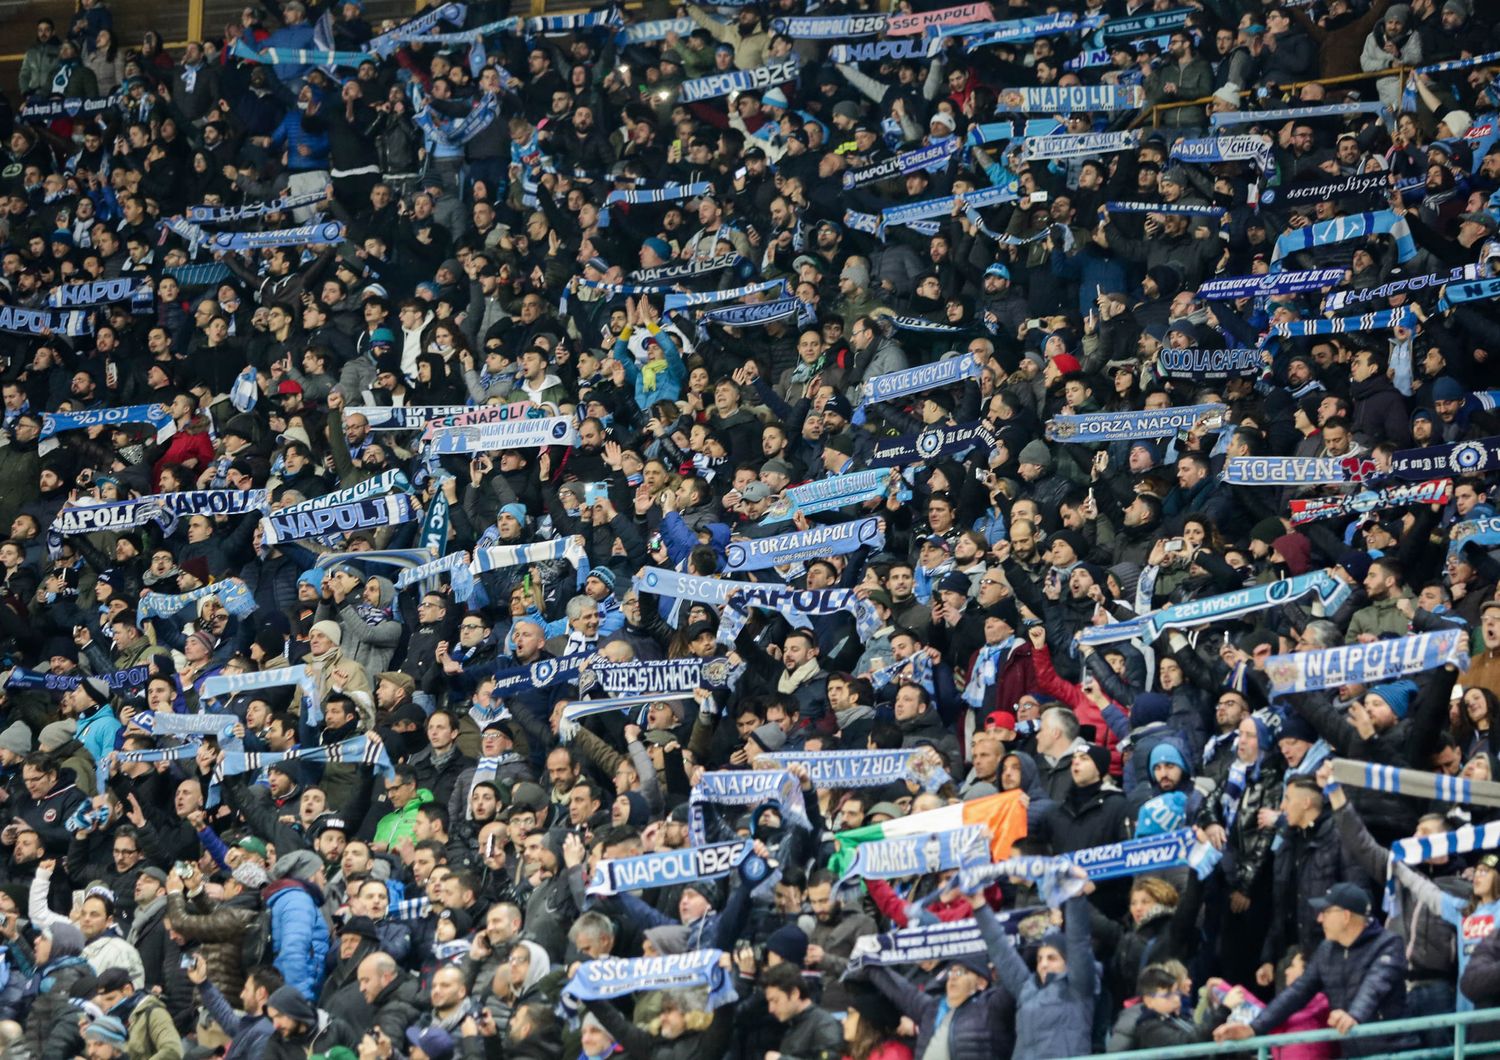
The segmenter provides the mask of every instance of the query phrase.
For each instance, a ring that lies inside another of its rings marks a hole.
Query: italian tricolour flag
[[[1010,856],[1015,842],[1027,835],[1026,809],[1020,790],[1012,790],[966,802],[956,803],[932,810],[842,832],[835,834],[838,849],[830,861],[830,869],[842,875],[860,843],[954,830],[970,825],[980,825],[989,836],[992,861],[998,862]]]

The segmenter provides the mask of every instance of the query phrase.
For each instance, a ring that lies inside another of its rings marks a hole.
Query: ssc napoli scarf
[[[730,972],[719,965],[723,952],[716,949],[703,949],[685,953],[629,959],[610,958],[584,961],[563,989],[564,995],[577,1001],[606,1000],[641,992],[703,988],[707,989],[706,1010],[710,1011],[738,1000]]]
[[[249,203],[235,207],[204,205],[188,206],[186,213],[187,220],[199,224],[212,224],[254,219],[267,214],[287,212],[294,209],[319,203],[328,196],[325,189],[296,196],[284,195],[279,199],[267,202]]]
[[[747,587],[750,583],[688,574],[661,568],[647,567],[632,579],[632,587],[638,592],[645,592],[676,600],[685,600],[717,607],[726,604],[733,595]]]
[[[78,688],[84,677],[75,675],[61,675],[15,667],[11,670],[4,683],[7,688],[33,689],[54,692],[65,692]],[[134,667],[99,675],[114,692],[143,687],[150,678],[149,665],[144,664]]]
[[[1430,274],[1393,280],[1381,285],[1360,290],[1335,291],[1326,296],[1321,309],[1322,313],[1332,313],[1376,300],[1403,293],[1412,294],[1468,279],[1478,278],[1480,274],[1478,265],[1456,266],[1446,274]]]
[[[1171,605],[1135,619],[1100,626],[1086,627],[1080,636],[1083,643],[1110,643],[1139,637],[1154,641],[1165,631],[1239,619],[1270,607],[1294,602],[1310,594],[1316,594],[1327,611],[1336,609],[1350,592],[1349,586],[1322,570],[1197,600]]]
[[[1371,174],[1358,174],[1330,179],[1300,180],[1290,185],[1264,189],[1260,194],[1260,204],[1291,207],[1344,198],[1359,197],[1378,197],[1383,200],[1391,187],[1390,173],[1385,172]]]
[[[1265,669],[1276,695],[1312,691],[1348,684],[1374,685],[1405,676],[1453,665],[1461,671],[1468,670],[1467,635],[1458,628],[1398,638],[1346,645],[1324,650],[1273,656],[1266,661]]]
[[[529,401],[520,401],[497,405],[486,405],[433,417],[426,421],[423,432],[424,442],[441,429],[513,420],[542,418],[547,415],[546,409]]]
[[[418,517],[421,511],[408,494],[397,494],[325,506],[309,511],[274,512],[262,518],[264,541],[268,546],[293,541],[346,535],[357,531],[408,522]]]
[[[886,35],[894,37],[913,35],[925,35],[927,30],[990,21],[995,16],[989,2],[978,2],[940,9],[908,13],[897,13],[889,16],[886,27]]]
[[[297,227],[277,230],[245,232],[222,232],[206,235],[202,241],[216,251],[245,250],[271,247],[337,244],[344,240],[345,228],[342,222],[324,222],[314,221]]]
[[[130,276],[86,282],[65,284],[52,289],[48,296],[48,306],[57,309],[67,309],[91,307],[129,300],[151,302],[151,292],[138,277]]]
[[[895,37],[869,42],[834,45],[830,50],[830,60],[836,63],[855,63],[882,62],[890,60],[923,59],[927,57],[927,46],[923,40],[900,37]]]
[[[446,416],[454,416],[469,411],[471,406],[353,406],[344,408],[344,417],[356,414],[363,416],[368,422],[370,429],[376,431],[397,431],[422,429],[429,421]]]
[[[822,17],[797,17],[773,19],[771,24],[774,31],[792,39],[805,40],[835,40],[875,36],[885,29],[887,17],[881,14],[857,14],[853,15]]]

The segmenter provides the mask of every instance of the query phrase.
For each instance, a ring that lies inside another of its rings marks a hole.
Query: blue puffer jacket
[[[1035,1060],[1082,1055],[1092,1052],[1090,1036],[1094,1020],[1097,974],[1091,942],[1090,911],[1087,899],[1080,895],[1069,900],[1065,907],[1066,954],[1067,972],[1042,981],[1032,972],[987,907],[977,911],[975,918],[1002,983],[1017,999],[1017,1033],[1014,1056]]]
[[[271,916],[272,946],[275,954],[273,965],[282,974],[287,984],[295,987],[310,1001],[316,1000],[323,975],[324,963],[330,944],[328,928],[319,911],[319,902],[310,886],[294,879],[286,878],[275,881],[263,894]]]

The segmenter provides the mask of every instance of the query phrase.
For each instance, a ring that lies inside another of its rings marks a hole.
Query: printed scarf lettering
[[[837,63],[862,63],[924,59],[927,55],[927,47],[923,39],[904,36],[898,36],[880,40],[849,45],[835,45],[830,51],[830,60]]]
[[[383,495],[392,491],[404,492],[410,490],[410,484],[404,472],[397,469],[392,469],[362,481],[353,486],[278,510],[277,514],[285,515],[306,513],[337,505],[352,503]]]
[[[795,53],[785,60],[753,69],[714,75],[684,82],[679,88],[679,101],[685,103],[695,102],[727,96],[734,92],[761,91],[795,80],[798,74],[800,62]]]
[[[1339,268],[1303,270],[1279,273],[1213,279],[1200,284],[1196,292],[1202,298],[1213,301],[1227,301],[1245,297],[1251,298],[1326,289],[1343,282],[1346,270]]]
[[[760,521],[760,526],[789,521],[798,514],[808,515],[836,509],[888,496],[893,484],[890,470],[872,469],[817,480],[787,489],[770,507]],[[896,482],[898,499],[910,499],[910,493],[904,480],[898,478]]]
[[[81,311],[56,311],[48,309],[31,309],[19,306],[7,305],[0,307],[0,331],[15,334],[40,335],[52,333],[75,337],[92,334],[93,329],[89,314]]]
[[[1321,311],[1325,313],[1331,313],[1365,303],[1404,293],[1413,294],[1463,280],[1479,278],[1479,265],[1471,264],[1453,268],[1446,274],[1429,274],[1393,280],[1381,285],[1360,290],[1334,291],[1325,297]]]
[[[520,401],[498,405],[486,405],[451,414],[435,417],[427,421],[423,431],[422,441],[428,441],[438,430],[443,429],[514,420],[543,418],[548,414],[545,408],[529,401]]]
[[[1111,643],[1138,637],[1153,641],[1166,631],[1240,619],[1267,608],[1295,602],[1310,594],[1316,594],[1326,610],[1333,610],[1349,595],[1349,586],[1322,570],[1210,597],[1169,606],[1132,620],[1085,628],[1081,635],[1082,642],[1092,644]]]
[[[798,764],[806,768],[815,788],[852,789],[879,787],[907,780],[917,783],[926,791],[935,791],[952,779],[942,767],[933,763],[919,750],[845,750],[816,752],[778,752],[760,757],[784,769]]]
[[[977,445],[985,449],[993,449],[995,438],[987,422],[980,421],[974,424],[932,427],[921,432],[878,441],[869,462],[871,468],[886,468],[903,466],[920,461],[932,461],[963,453]]]
[[[232,578],[180,594],[167,594],[144,590],[138,601],[137,614],[137,625],[149,618],[168,617],[210,595],[217,595],[230,615],[243,618],[255,610],[255,600],[242,580]]]
[[[325,506],[310,511],[276,512],[263,517],[262,524],[265,544],[272,545],[292,541],[347,535],[361,530],[408,522],[418,517],[420,510],[408,494],[395,494],[388,496]]]
[[[627,892],[662,888],[722,877],[731,874],[752,857],[753,840],[738,840],[704,846],[657,852],[633,857],[601,860],[596,867],[585,892],[590,896],[607,897]]]
[[[600,660],[591,662],[580,674],[579,689],[581,693],[599,689],[609,696],[625,696],[691,692],[700,687],[722,687],[728,675],[729,665],[725,659],[682,658],[661,660],[641,660],[625,663],[611,663]]]
[[[891,966],[932,962],[945,962],[961,957],[985,954],[986,946],[976,923],[970,918],[965,920],[917,925],[882,934],[862,936],[856,940],[848,962],[846,975],[868,966]],[[1044,907],[1029,907],[996,914],[996,918],[1009,934],[1016,934],[1023,919],[1048,912]]]
[[[1127,18],[1113,19],[1106,23],[1099,35],[1101,40],[1107,42],[1132,39],[1136,37],[1150,35],[1183,27],[1194,12],[1193,8],[1182,8],[1161,12],[1156,12]]]
[[[694,846],[702,846],[707,844],[703,806],[708,805],[755,806],[770,801],[779,802],[783,818],[803,828],[809,828],[801,786],[791,774],[785,771],[769,771],[729,772],[717,771],[703,774],[690,792],[689,807],[689,826]]]
[[[880,879],[897,879],[910,876],[933,875],[937,873],[988,862],[990,857],[988,840],[984,829],[977,825],[969,825],[954,830],[865,842],[859,845],[841,877],[841,882],[853,878]]]
[[[918,171],[939,169],[944,166],[961,145],[957,137],[949,137],[941,142],[892,156],[858,170],[844,172],[842,180],[844,190],[850,190],[896,176]]]
[[[772,27],[774,31],[792,39],[803,40],[822,40],[845,39],[874,36],[885,30],[887,19],[885,15],[867,14],[824,17],[805,17],[777,18],[772,20]]]
[[[9,688],[44,690],[50,692],[64,692],[76,689],[84,681],[81,676],[55,674],[30,670],[23,667],[15,667],[9,673],[3,686]],[[142,688],[150,678],[150,667],[143,664],[138,666],[99,675],[115,693]]]
[[[1237,378],[1261,374],[1265,367],[1260,349],[1226,349],[1220,350],[1180,349],[1164,347],[1158,353],[1157,374],[1168,378],[1189,379],[1200,377]]]
[[[122,301],[142,302],[148,305],[152,303],[151,289],[145,286],[138,277],[132,276],[61,285],[49,291],[48,306],[55,309],[90,308]]]
[[[430,420],[445,416],[461,414],[469,410],[472,406],[460,405],[438,406],[345,406],[344,418],[357,414],[365,417],[372,431],[420,430]]]
[[[1276,695],[1313,691],[1349,684],[1372,685],[1450,665],[1466,671],[1469,659],[1465,634],[1457,628],[1391,639],[1346,645],[1323,650],[1272,656],[1266,661],[1265,670]]]
[[[1209,431],[1221,430],[1229,408],[1222,404],[1197,405],[1135,412],[1127,411],[1058,416],[1046,423],[1047,440],[1074,444],[1086,444],[1152,438],[1170,437],[1198,426]]]
[[[961,5],[937,10],[894,14],[888,17],[886,30],[887,36],[896,37],[925,34],[928,29],[959,25],[964,25],[992,20],[995,13],[988,2]]]
[[[729,970],[720,967],[721,950],[704,949],[686,953],[630,959],[612,958],[584,961],[562,990],[565,995],[577,1001],[606,1000],[641,992],[707,988],[706,1010],[710,1011],[739,1000]]]
[[[199,690],[200,698],[204,700],[236,695],[242,692],[263,690],[270,688],[302,685],[309,675],[307,668],[299,665],[256,672],[236,674],[217,674],[204,680]]]
[[[426,444],[429,452],[440,456],[557,445],[572,446],[578,444],[578,435],[572,417],[559,416],[478,424],[435,431]]]
[[[1342,199],[1365,198],[1372,202],[1385,200],[1391,188],[1390,175],[1384,172],[1373,174],[1358,174],[1332,179],[1301,180],[1284,187],[1265,188],[1260,194],[1260,204],[1289,207]]]
[[[757,570],[803,562],[832,555],[844,555],[862,548],[880,549],[884,546],[885,536],[878,518],[871,517],[845,523],[815,527],[769,538],[730,542],[726,550],[726,568],[732,571]]]
[[[1002,107],[1013,112],[1067,115],[1100,111],[1112,112],[1138,109],[1144,101],[1143,89],[1138,86],[1088,85],[1005,88],[1000,93]]]
[[[1372,461],[1356,457],[1231,456],[1226,458],[1221,477],[1227,484],[1242,486],[1282,486],[1335,485],[1362,481],[1376,472]]]
[[[645,592],[675,600],[685,600],[717,606],[722,606],[735,594],[751,583],[699,576],[661,568],[647,567],[632,580],[632,587],[638,592]]]
[[[1093,157],[1102,154],[1134,150],[1139,146],[1141,134],[1138,130],[1123,132],[1068,134],[1028,137],[1023,142],[1022,160],[1056,160]],[[972,130],[970,146],[977,146],[972,140]]]
[[[1483,474],[1500,465],[1500,435],[1482,439],[1399,451],[1392,455],[1390,476],[1408,481],[1421,481],[1434,478]]]
[[[314,221],[295,228],[254,232],[222,232],[209,235],[205,242],[217,251],[239,250],[286,246],[323,245],[342,243],[345,230],[342,222],[324,222]]]
[[[1450,498],[1453,484],[1451,478],[1389,487],[1378,491],[1366,490],[1350,495],[1310,498],[1298,498],[1290,500],[1290,515],[1295,526],[1327,518],[1366,514],[1387,509],[1417,504],[1447,504]]]
[[[1173,145],[1170,158],[1189,164],[1208,164],[1232,161],[1253,161],[1265,168],[1272,160],[1272,146],[1269,137],[1248,134],[1183,140]]]

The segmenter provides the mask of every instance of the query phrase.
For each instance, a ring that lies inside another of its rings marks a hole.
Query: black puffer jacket
[[[1267,761],[1262,764],[1256,779],[1247,782],[1238,802],[1238,811],[1233,827],[1228,827],[1222,801],[1228,782],[1228,772],[1206,802],[1197,823],[1204,828],[1215,824],[1226,827],[1228,838],[1225,849],[1225,871],[1227,881],[1233,890],[1249,895],[1270,854],[1275,830],[1257,828],[1257,812],[1263,808],[1279,809],[1282,791],[1282,775],[1280,770]]]
[[[1366,874],[1345,850],[1331,813],[1325,812],[1311,827],[1303,829],[1287,828],[1282,843],[1273,856],[1273,915],[1262,951],[1262,963],[1276,963],[1292,943],[1299,944],[1304,953],[1311,951],[1323,938],[1316,911],[1310,905],[1310,899],[1322,896],[1336,882],[1354,882],[1372,893],[1376,890]]]
[[[1011,1054],[1015,1039],[1015,1001],[1009,991],[998,983],[972,996],[954,1011],[947,1025],[949,1060],[989,1060]],[[893,1003],[901,1014],[912,1019],[918,1029],[914,1056],[924,1056],[935,1032],[943,997],[927,993],[889,968],[876,966],[868,969],[869,980]]]
[[[406,1028],[415,1023],[423,1008],[418,977],[414,975],[398,972],[397,976],[380,992],[371,1004],[373,1015],[371,1022],[372,1026],[381,1028],[390,1040],[397,1041],[404,1039]]]

